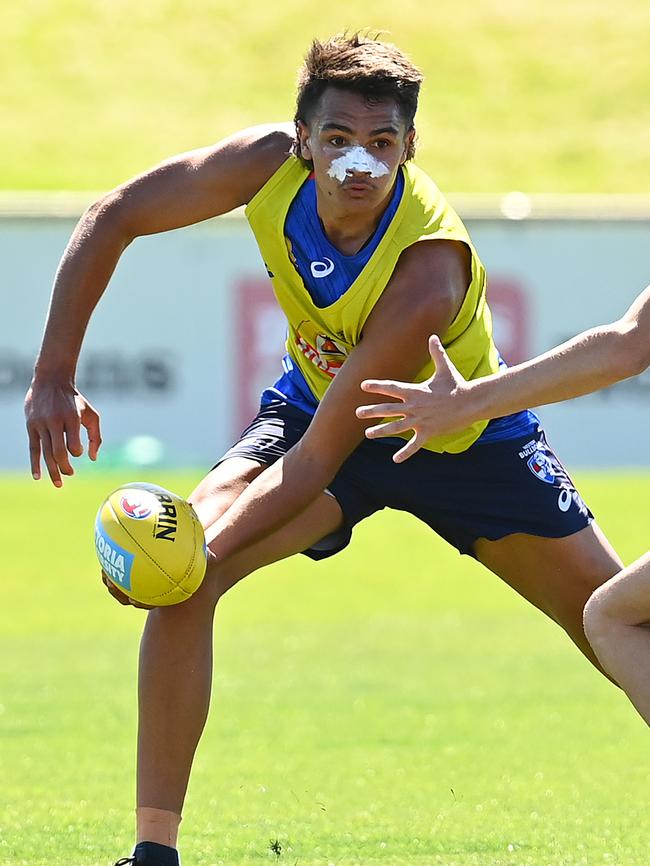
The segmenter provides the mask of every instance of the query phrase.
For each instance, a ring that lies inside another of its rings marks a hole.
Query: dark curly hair
[[[407,130],[412,129],[423,75],[396,46],[357,32],[353,34],[338,34],[324,42],[313,40],[298,77],[295,122],[301,121],[308,125],[324,91],[330,86],[359,93],[370,103],[390,98],[397,103]],[[415,148],[411,142],[407,155],[409,159],[414,156]],[[299,155],[297,142],[293,151]]]

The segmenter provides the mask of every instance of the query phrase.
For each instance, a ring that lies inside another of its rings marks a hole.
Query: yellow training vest
[[[492,339],[491,315],[485,299],[486,272],[472,245],[464,225],[428,176],[409,161],[403,166],[405,185],[398,208],[382,239],[358,278],[338,300],[323,309],[315,305],[292,262],[283,229],[291,202],[311,172],[297,157],[291,156],[272,176],[246,207],[246,214],[271,277],[276,297],[288,320],[287,352],[302,373],[316,399],[320,400],[345,358],[359,341],[367,318],[388,283],[402,251],[418,241],[437,239],[459,240],[467,244],[472,254],[472,278],[460,311],[441,340],[453,362],[467,380],[498,371],[498,355]],[[432,451],[457,453],[465,450],[480,436],[488,421],[480,421],[456,433],[432,438],[424,447]],[[416,381],[424,381],[432,375],[435,365],[431,362],[416,376]]]

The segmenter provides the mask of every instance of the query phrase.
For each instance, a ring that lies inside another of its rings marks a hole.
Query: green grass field
[[[35,0],[1,5],[0,24],[3,40],[0,56],[0,189],[106,189],[168,155],[210,143],[243,126],[292,117],[295,74],[309,41],[348,28],[381,28],[421,66],[427,77],[419,115],[420,163],[447,191],[611,192],[650,193],[647,155],[650,148],[650,51],[650,4],[645,0],[628,0],[623,6],[590,0],[474,0],[466,4],[443,0],[433,6],[413,0],[333,1],[308,8],[294,0],[271,4],[217,0],[109,0]]]
[[[558,629],[470,559],[462,558],[411,518],[387,512],[360,526],[348,551],[322,564],[298,556],[248,579],[226,596],[217,615],[214,704],[193,775],[180,838],[186,866],[648,866],[648,730],[621,694],[586,663]],[[419,162],[447,191],[650,193],[650,51],[650,4],[643,0],[614,5],[591,0],[474,0],[470,4],[331,0],[314,8],[289,0],[279,4],[209,0],[32,0],[0,8],[0,189],[101,191],[171,154],[212,142],[240,127],[292,116],[295,73],[309,40],[347,28],[378,28],[407,51],[427,76],[419,116]],[[129,853],[132,845],[137,644],[144,614],[114,604],[100,584],[92,546],[92,522],[101,498],[125,478],[86,470],[60,491],[14,475],[0,475],[0,571],[5,591],[0,611],[0,866],[104,866]],[[648,549],[650,475],[584,475],[583,492],[626,562]],[[161,472],[154,480],[186,493],[197,478]]]
[[[592,670],[555,626],[468,558],[462,558],[415,521],[397,513],[383,513],[356,530],[354,544],[340,556],[317,565],[299,556],[244,581],[226,597],[217,615],[215,688],[211,718],[196,761],[181,838],[185,866],[280,864],[291,866],[412,866],[646,866],[649,775],[647,729],[620,693]],[[126,478],[85,471],[59,491],[15,476],[2,476],[2,572],[5,595],[0,611],[0,865],[8,866],[104,866],[131,851],[136,655],[143,614],[114,604],[99,583],[92,545],[92,521],[104,493]],[[626,562],[647,548],[648,476],[590,475],[580,478],[584,494]],[[157,481],[187,493],[195,478],[160,472]]]

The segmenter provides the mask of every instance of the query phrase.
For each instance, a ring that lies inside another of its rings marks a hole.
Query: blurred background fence
[[[236,214],[163,235],[139,239],[124,255],[111,284],[91,322],[79,367],[78,386],[102,413],[105,444],[104,463],[211,465],[256,411],[260,391],[279,374],[285,326],[256,247],[243,216]],[[648,281],[647,251],[650,246],[650,200],[639,197],[534,196],[512,193],[504,197],[452,196],[489,271],[489,298],[494,313],[497,342],[505,359],[512,364],[549,348],[585,328],[617,318]],[[87,196],[20,196],[4,197],[0,219],[0,256],[3,263],[0,345],[0,427],[3,439],[0,468],[26,469],[26,448],[21,401],[28,386],[57,263]],[[650,373],[598,393],[540,411],[553,443],[569,466],[647,466],[650,425]]]
[[[417,160],[444,191],[465,190],[472,195],[449,196],[467,222],[488,271],[498,342],[510,362],[532,355],[589,326],[618,317],[650,279],[647,259],[650,237],[650,51],[650,4],[645,0],[628,0],[624,9],[592,0],[476,0],[469,4],[440,0],[434,7],[412,0],[322,4],[310,14],[295,0],[264,6],[250,0],[140,0],[42,0],[2,6],[0,71],[0,191],[0,217],[0,468],[27,468],[21,404],[38,346],[54,271],[76,219],[92,196],[84,190],[106,190],[171,154],[208,144],[246,126],[292,117],[296,71],[312,38],[369,27],[407,52],[426,76],[417,117]],[[128,250],[92,322],[81,361],[79,382],[104,415],[104,465],[129,459],[208,465],[253,413],[260,388],[276,376],[284,329],[252,238],[240,216],[138,241]],[[570,465],[647,465],[650,417],[648,374],[579,401],[542,410],[553,442]],[[493,195],[514,188],[530,194]]]

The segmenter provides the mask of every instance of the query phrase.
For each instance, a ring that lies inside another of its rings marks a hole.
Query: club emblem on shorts
[[[136,494],[121,498],[120,504],[123,511],[127,516],[133,519],[140,520],[144,519],[151,515],[152,511],[151,507]]]
[[[540,480],[549,484],[554,484],[556,480],[557,475],[552,461],[543,451],[538,449],[533,454],[527,461],[527,465],[531,472]]]

